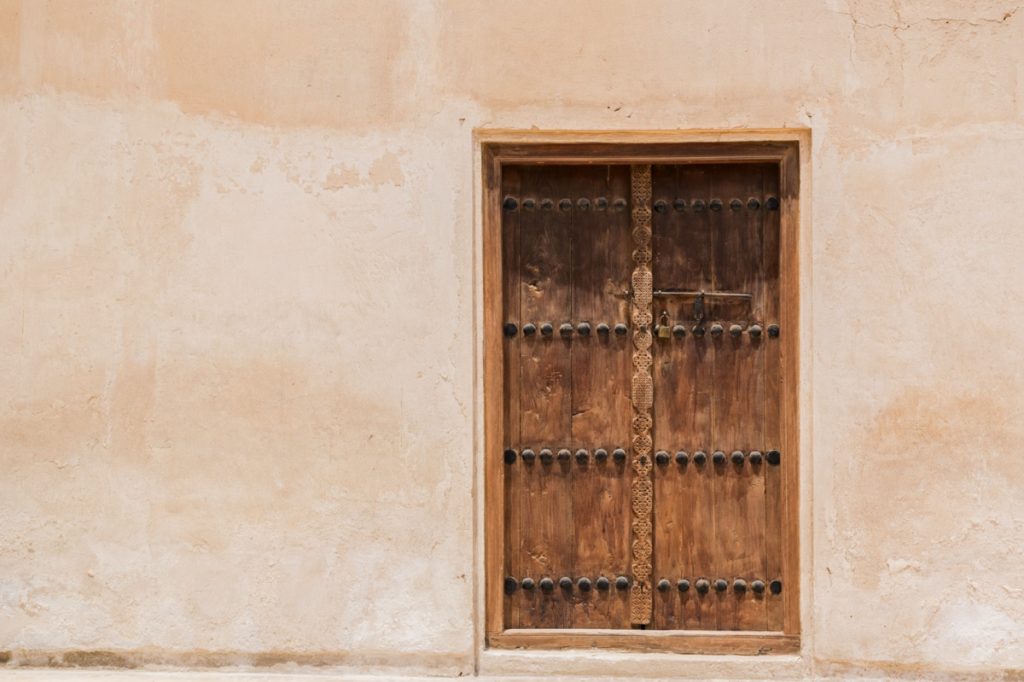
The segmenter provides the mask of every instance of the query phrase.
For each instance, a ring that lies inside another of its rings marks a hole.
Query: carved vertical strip
[[[652,356],[651,352],[653,315],[652,306],[651,197],[652,193],[650,165],[632,165],[631,171],[633,258],[631,317],[633,336],[633,371],[631,394],[633,408],[631,465],[634,473],[631,491],[632,525],[632,568],[633,582],[630,594],[631,623],[637,625],[650,625],[652,610],[652,511],[653,507],[651,413],[653,402]]]

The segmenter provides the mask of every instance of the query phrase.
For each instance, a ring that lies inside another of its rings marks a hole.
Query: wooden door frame
[[[728,132],[658,133],[561,133],[526,131],[478,131],[476,135],[480,150],[482,201],[483,349],[483,506],[485,645],[489,647],[552,649],[598,648],[712,654],[771,654],[799,652],[801,643],[800,502],[801,441],[800,402],[800,178],[802,146],[809,142],[808,130],[742,131],[734,142]],[[503,298],[501,195],[501,166],[509,164],[694,164],[699,163],[775,163],[779,165],[780,233],[780,295],[781,357],[783,372],[782,460],[782,579],[786,587],[782,632],[539,629],[505,629],[502,602],[504,515],[505,509],[502,455],[504,448],[503,420]]]

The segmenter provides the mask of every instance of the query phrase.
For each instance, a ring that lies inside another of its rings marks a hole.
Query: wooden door
[[[784,480],[781,472],[784,412],[780,278],[780,167],[778,163],[692,163],[641,165],[504,165],[500,177],[502,348],[501,580],[503,629],[583,629],[763,632],[784,631]]]

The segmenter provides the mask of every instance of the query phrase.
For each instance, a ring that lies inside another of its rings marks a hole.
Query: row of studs
[[[569,211],[575,206],[578,210],[587,211],[592,207],[598,210],[604,210],[611,206],[613,210],[622,211],[627,207],[627,200],[620,197],[609,202],[608,198],[602,196],[592,200],[583,196],[574,202],[571,198],[561,198],[556,204],[561,211]],[[550,198],[543,198],[538,201],[534,197],[519,198],[512,196],[505,196],[502,205],[506,211],[514,211],[521,206],[523,210],[531,211],[538,207],[542,210],[552,210],[555,206],[555,201]],[[671,206],[678,212],[684,211],[689,206],[694,212],[701,212],[708,208],[713,211],[721,211],[724,206],[723,200],[718,198],[707,200],[696,198],[687,202],[684,198],[678,197],[671,202]],[[738,198],[729,199],[728,205],[731,210],[738,211],[745,206],[750,210],[759,210],[763,202],[755,197],[750,197],[744,202]],[[769,196],[764,200],[763,205],[767,210],[778,210],[780,204],[777,197]],[[653,202],[654,211],[662,214],[668,210],[669,202],[663,198]]]
[[[608,591],[612,585],[612,580],[602,575],[593,581],[589,578],[581,577],[575,580],[567,576],[558,579],[557,585],[564,591],[570,593],[574,588],[585,593],[595,588],[600,591]],[[531,591],[538,587],[544,592],[553,592],[556,584],[549,576],[536,581],[528,576],[519,581],[514,576],[507,576],[504,580],[504,589],[507,594],[511,594],[521,587],[524,591]],[[765,581],[758,579],[748,582],[740,577],[732,581],[733,591],[739,594],[745,593],[749,589],[756,594],[764,594],[766,587],[774,596],[782,592],[782,580],[774,580],[766,585]],[[717,592],[725,592],[729,587],[729,581],[723,578],[712,580],[702,577],[696,579],[692,585],[699,594],[707,594],[713,589]],[[618,590],[626,590],[632,581],[627,577],[621,575],[615,578],[614,585]],[[688,592],[691,587],[691,580],[683,578],[675,582],[678,592]],[[657,589],[662,592],[667,592],[672,588],[668,579],[661,579],[657,584]]]
[[[589,322],[581,322],[574,328],[571,323],[561,323],[558,329],[560,335],[566,337],[571,336],[574,331],[581,336],[589,336],[594,329]],[[532,323],[525,323],[522,328],[523,335],[529,337],[536,335],[538,331],[545,337],[553,336],[555,328],[551,322],[544,322],[539,325]],[[738,337],[745,331],[753,338],[759,338],[765,330],[760,324],[753,324],[745,329],[740,324],[731,324],[728,330],[731,336]],[[703,324],[695,324],[690,331],[696,337],[703,337],[709,330],[712,336],[721,336],[725,331],[723,324],[715,323],[706,328]],[[613,328],[603,322],[596,325],[596,332],[601,335],[607,335],[612,331],[619,336],[625,336],[629,330],[625,323],[617,323]],[[506,322],[503,328],[504,335],[510,338],[516,336],[520,330],[514,322]],[[670,326],[671,334],[678,338],[684,337],[688,331],[682,323]],[[781,332],[778,324],[771,324],[767,326],[768,337],[777,338]],[[655,332],[670,325],[656,325]]]
[[[520,453],[511,447],[504,451],[504,461],[508,464],[514,463],[518,455],[524,462],[531,463],[539,456],[542,463],[549,464],[556,459],[567,463],[574,455],[569,449],[559,449],[556,453],[548,448],[543,448],[538,453],[530,448],[523,449]],[[758,465],[765,461],[774,466],[781,462],[781,451],[773,449],[763,453],[758,450],[753,450],[748,453],[738,450],[732,451],[728,458],[733,464],[740,465],[747,459],[753,465]],[[700,450],[694,452],[692,456],[687,452],[680,450],[675,453],[674,458],[677,464],[686,465],[691,461],[697,465],[704,465],[708,459],[707,453]],[[590,452],[586,449],[575,450],[575,460],[582,465],[590,461]],[[662,450],[655,453],[655,460],[658,464],[667,465],[672,458],[669,452]],[[716,450],[711,455],[712,462],[716,464],[724,464],[727,458],[724,451]],[[609,453],[607,449],[599,448],[593,451],[594,460],[600,462],[607,460]],[[617,448],[610,454],[616,462],[625,462],[627,452],[622,448]]]

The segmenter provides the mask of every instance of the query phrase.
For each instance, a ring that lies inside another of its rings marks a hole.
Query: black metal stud
[[[709,206],[711,210],[716,211],[721,211],[723,206],[723,202],[719,199],[715,198],[710,201]]]
[[[519,585],[518,581],[513,576],[507,576],[504,580],[504,589],[507,594],[511,594],[515,592]]]
[[[518,207],[518,203],[517,199],[511,196],[509,196],[504,199],[503,204],[503,208],[508,211],[513,211]]]
[[[603,448],[599,448],[594,451],[594,456],[595,460],[599,462],[603,462],[607,460],[608,456],[608,451]]]
[[[572,324],[568,323],[564,323],[559,327],[559,331],[562,336],[570,336],[573,332],[573,328]]]
[[[669,462],[670,458],[669,453],[663,450],[656,452],[655,457],[655,461],[660,465],[665,465]]]
[[[618,448],[613,451],[613,457],[616,462],[624,462],[625,458],[626,458],[626,454],[625,450],[621,448]]]
[[[767,327],[768,336],[772,338],[778,338],[780,334],[780,329],[778,324],[772,324]]]
[[[742,332],[742,326],[738,324],[730,325],[729,330],[730,335],[734,337],[739,337]]]
[[[739,465],[743,463],[744,459],[744,452],[737,450],[731,453],[731,461],[735,464]]]
[[[585,211],[589,210],[591,204],[589,199],[585,198],[580,198],[577,202],[577,206],[580,210]]]
[[[523,199],[522,206],[525,210],[533,210],[536,206],[536,201],[532,198]]]
[[[589,336],[591,332],[591,325],[586,322],[582,322],[577,325],[577,331],[579,335],[584,336]]]
[[[620,211],[625,209],[627,203],[624,198],[618,198],[613,201],[613,208]]]
[[[623,590],[629,587],[629,579],[625,576],[619,576],[616,578],[615,583],[616,589]]]
[[[540,206],[542,210],[550,210],[553,208],[554,204],[553,200],[549,198],[544,198],[541,202]]]
[[[780,594],[783,586],[781,580],[774,580],[770,582],[769,587],[770,592],[774,595]]]
[[[682,338],[685,336],[686,330],[684,326],[680,324],[677,324],[672,327],[672,333],[674,337],[678,338]]]
[[[533,462],[536,456],[534,450],[528,448],[521,451],[521,456],[524,462]]]
[[[711,324],[710,330],[711,334],[715,337],[721,336],[724,330],[722,325],[717,323]]]
[[[683,465],[687,464],[689,457],[688,453],[685,451],[678,451],[675,455],[675,460],[678,464]]]
[[[541,325],[540,330],[542,335],[546,337],[550,337],[553,333],[553,326],[550,322],[546,322]]]
[[[667,592],[671,586],[670,582],[666,579],[661,579],[657,584],[657,589],[662,592]]]
[[[765,590],[765,583],[760,580],[754,580],[751,584],[752,591],[758,594],[763,594]]]
[[[731,209],[735,211],[741,209],[743,205],[742,201],[737,198],[732,198],[729,203]]]
[[[570,460],[571,454],[568,449],[560,449],[557,454],[557,459],[562,462],[566,462]]]
[[[567,576],[564,576],[559,579],[559,587],[567,591],[571,591],[573,584],[572,579]]]
[[[747,588],[747,584],[745,580],[739,578],[734,580],[733,584],[733,588],[735,592],[741,594],[746,592]]]
[[[778,210],[780,205],[778,197],[771,196],[773,197],[768,197],[765,201],[765,208],[768,210]]]
[[[756,210],[760,208],[760,201],[756,198],[752,197],[747,200],[747,208],[751,210]]]
[[[554,582],[550,578],[546,577],[540,580],[539,585],[542,591],[550,593],[554,588]]]
[[[707,594],[710,588],[710,584],[708,580],[701,578],[696,581],[695,586],[696,590],[701,594]]]
[[[504,450],[504,459],[505,463],[510,464],[515,462],[518,454],[516,450],[510,448]]]
[[[598,197],[595,202],[595,205],[598,210],[603,210],[607,209],[608,205],[608,201],[606,197]]]
[[[686,203],[684,199],[680,198],[676,198],[673,202],[673,206],[676,211],[682,211],[685,209]]]
[[[609,589],[610,585],[609,579],[603,576],[599,576],[595,583],[598,590],[605,591]]]
[[[776,466],[780,464],[781,454],[779,450],[769,450],[765,455],[767,462],[771,465]]]
[[[532,323],[528,323],[523,326],[523,334],[526,336],[532,336],[536,333],[537,329],[536,325]]]
[[[665,200],[658,200],[653,203],[654,210],[658,213],[664,213],[667,211],[668,205]]]
[[[602,322],[597,325],[596,330],[599,335],[606,336],[610,333],[610,328],[608,324]]]
[[[575,454],[576,461],[580,464],[586,464],[589,460],[589,454],[588,450],[584,449],[578,449]]]
[[[721,592],[725,591],[728,587],[728,582],[725,580],[720,578],[715,581],[714,586],[716,591]]]
[[[677,589],[681,592],[687,592],[690,588],[690,581],[686,579],[680,579],[677,583]]]
[[[590,579],[585,577],[581,577],[577,582],[578,589],[582,592],[589,592],[592,587],[592,583]]]
[[[536,585],[532,578],[526,577],[521,582],[521,587],[525,590],[529,591],[534,589]]]
[[[692,331],[693,335],[698,338],[704,337],[706,331],[704,326],[699,324],[693,326]]]
[[[706,206],[705,202],[700,199],[696,199],[691,202],[691,206],[695,212],[701,212],[705,210]]]
[[[551,464],[553,460],[553,454],[551,450],[547,448],[543,448],[545,449],[541,449],[539,454],[542,464]]]
[[[517,325],[510,322],[505,324],[503,328],[503,332],[506,337],[514,337],[518,330]]]
[[[726,458],[724,452],[719,450],[715,450],[712,456],[712,459],[714,463],[719,465],[724,463]]]
[[[707,456],[705,452],[701,451],[694,452],[693,459],[694,463],[698,465],[704,465],[707,460]]]
[[[755,339],[760,338],[762,332],[762,328],[759,324],[754,324],[749,327],[748,332],[751,337]]]
[[[559,201],[559,206],[560,210],[565,211],[569,211],[572,207],[572,202],[569,198],[564,198]]]
[[[616,335],[622,336],[626,334],[628,330],[627,326],[623,323],[619,323],[615,325],[614,330]]]
[[[749,460],[752,465],[760,465],[762,461],[763,457],[760,451],[755,450],[750,452],[749,456]]]

